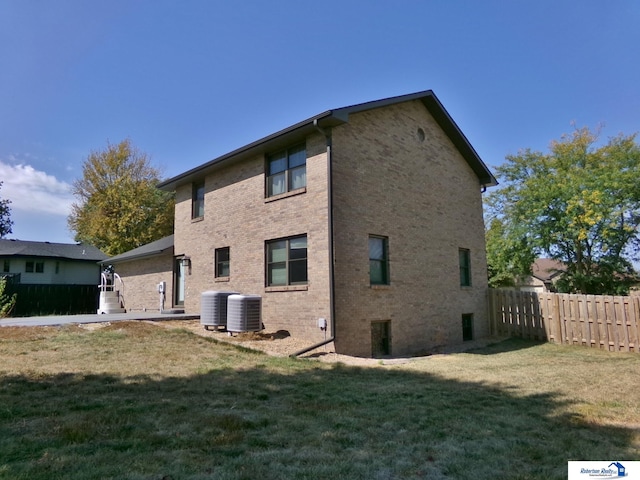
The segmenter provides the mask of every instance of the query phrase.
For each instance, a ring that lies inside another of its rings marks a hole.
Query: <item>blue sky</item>
[[[594,128],[603,123],[602,138],[640,131],[640,3],[636,0],[447,0],[328,0],[317,2],[300,0],[242,1],[200,0],[0,0],[0,182],[0,197],[12,200],[13,233],[7,238],[72,243],[73,239],[65,224],[71,203],[70,184],[82,175],[82,165],[88,154],[129,137],[168,178],[255,140],[328,109],[429,89],[434,91],[487,165],[496,166],[523,147],[545,151],[550,141],[573,129],[572,124]]]

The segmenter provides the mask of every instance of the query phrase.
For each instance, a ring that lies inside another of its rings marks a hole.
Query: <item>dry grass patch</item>
[[[164,329],[143,323],[118,323],[91,331],[80,327],[0,329],[0,479],[254,479],[311,478],[388,479],[450,478],[544,479],[565,478],[567,459],[638,460],[639,395],[634,389],[640,367],[640,356],[606,353],[511,341],[472,353],[429,357],[404,364],[366,368],[273,357],[213,341],[184,330]]]

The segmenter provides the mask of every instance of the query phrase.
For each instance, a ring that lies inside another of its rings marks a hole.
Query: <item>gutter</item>
[[[325,137],[327,153],[327,178],[328,184],[327,188],[328,204],[328,239],[329,281],[330,324],[331,332],[331,337],[321,342],[302,349],[290,355],[290,357],[297,357],[303,354],[332,342],[335,340],[335,324],[336,310],[334,297],[335,295],[334,241],[333,226],[333,199],[332,186],[333,182],[332,171],[332,139],[330,130],[326,131],[318,125],[318,118],[313,120],[314,127]]]

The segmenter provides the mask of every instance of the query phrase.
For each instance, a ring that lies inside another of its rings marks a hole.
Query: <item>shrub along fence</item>
[[[640,352],[640,296],[612,296],[542,293],[497,289],[489,289],[490,318],[492,333],[498,335],[518,336],[524,338],[542,340],[558,343],[579,345],[613,351]]]
[[[53,315],[64,315],[93,313],[97,312],[99,290],[96,285],[51,285],[8,283],[6,292],[10,295],[17,292],[17,302],[10,316],[17,317]]]

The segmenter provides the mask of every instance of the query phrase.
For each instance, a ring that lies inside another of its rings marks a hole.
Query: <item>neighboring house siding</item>
[[[59,279],[51,283],[74,284],[93,284],[98,285],[100,278],[100,267],[94,262],[81,263],[69,261],[60,261]],[[52,264],[52,269],[55,273],[55,260]],[[54,272],[53,277],[57,278]]]
[[[319,134],[306,137],[306,190],[301,193],[274,198],[265,198],[265,155],[259,155],[238,164],[221,168],[205,178],[204,216],[192,220],[192,185],[182,185],[176,190],[175,244],[175,256],[185,255],[191,258],[191,272],[186,274],[185,308],[187,312],[199,312],[202,292],[210,290],[225,290],[262,296],[263,321],[269,331],[286,330],[293,335],[315,342],[324,339],[324,334],[317,326],[318,318],[329,318],[328,217],[327,159],[325,138]],[[273,288],[265,286],[265,241],[300,235],[307,235],[308,281],[306,286]],[[214,249],[229,247],[230,263],[230,276],[223,279],[214,278]]]
[[[169,310],[172,306],[173,290],[173,257],[170,251],[163,254],[120,263],[114,263],[115,272],[124,280],[124,287],[123,296],[127,312],[136,311],[160,311],[160,296],[157,290],[157,285],[162,281],[166,282],[166,290],[164,307]]]
[[[365,356],[372,356],[372,322],[390,321],[391,354],[398,355],[427,351],[439,345],[462,342],[462,314],[473,314],[474,338],[489,334],[486,313],[486,264],[481,194],[478,178],[422,104],[416,101],[350,115],[349,123],[333,129],[333,154],[335,250],[336,351]],[[389,285],[370,285],[367,241],[371,234],[388,237]],[[471,256],[472,287],[460,287],[459,248],[469,249]]]
[[[5,259],[9,260],[10,271],[1,273],[20,274],[20,283],[27,284],[48,284],[71,285],[98,285],[99,281],[100,269],[96,262],[90,261],[77,261],[61,259],[51,259],[39,257],[0,257],[0,264],[4,264]],[[33,265],[33,271],[27,272],[27,262]],[[36,271],[38,263],[42,264],[42,272]]]
[[[541,280],[532,276],[528,276],[523,278],[520,283],[517,287],[517,290],[531,292],[542,293],[550,291],[544,281]]]

